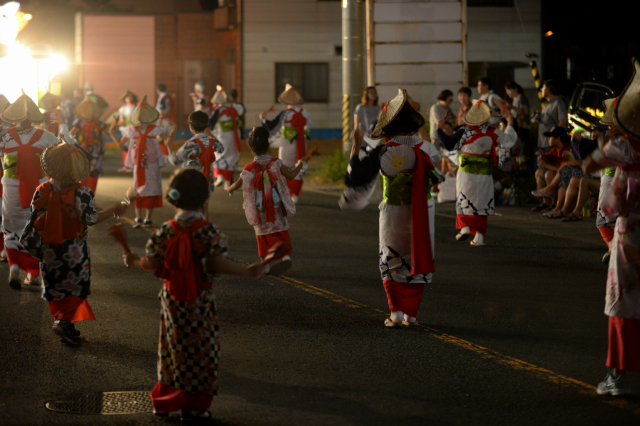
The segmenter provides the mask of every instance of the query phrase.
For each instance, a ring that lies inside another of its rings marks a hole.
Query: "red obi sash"
[[[38,210],[42,210],[46,209],[44,216],[37,218],[34,223],[34,228],[42,237],[43,244],[61,244],[66,240],[72,240],[81,235],[84,230],[84,226],[78,217],[72,217],[69,212],[69,207],[76,211],[75,200],[75,190],[83,185],[77,183],[65,188],[60,191],[54,191],[50,182],[44,182],[37,189],[42,196],[33,202],[33,206]]]
[[[297,161],[306,156],[306,146],[305,142],[306,138],[305,132],[306,118],[302,115],[302,110],[296,111],[293,109],[288,107],[286,108],[294,113],[290,121],[292,127],[296,129],[297,136],[296,137],[296,161]]]
[[[179,301],[186,302],[193,300],[197,298],[197,290],[209,287],[201,284],[206,283],[201,264],[195,262],[192,251],[193,247],[204,252],[205,247],[193,239],[192,234],[199,229],[211,222],[204,220],[197,220],[191,224],[191,226],[185,229],[177,221],[172,219],[168,222],[177,234],[165,242],[166,248],[163,265],[156,272],[156,276],[164,279],[164,284],[167,288],[168,293],[175,299]]]
[[[7,148],[3,149],[3,153],[17,152],[17,156],[16,175],[19,182],[19,190],[21,205],[22,208],[28,208],[30,204],[41,177],[42,170],[37,155],[42,153],[43,149],[31,146],[38,142],[44,133],[45,130],[37,129],[27,144],[22,144],[21,139],[14,127],[10,127],[8,131],[12,138],[18,143],[19,147]]]
[[[189,158],[194,159],[198,159],[204,168],[203,172],[206,177],[208,182],[210,183],[210,175],[211,165],[216,159],[216,154],[212,146],[212,139],[209,139],[209,147],[205,147],[203,142],[199,139],[193,139],[200,147],[202,150],[202,152]]]
[[[243,170],[250,171],[256,174],[253,183],[254,188],[262,192],[264,206],[265,208],[265,218],[267,223],[274,223],[276,219],[274,202],[273,197],[273,190],[278,180],[278,174],[270,170],[271,165],[278,159],[272,158],[264,170],[258,162],[254,161],[246,165]]]
[[[148,125],[145,131],[143,133],[137,125],[133,128],[138,132],[139,136],[134,139],[138,139],[138,152],[136,161],[137,165],[136,172],[136,178],[137,186],[140,187],[144,186],[146,183],[145,169],[146,163],[146,148],[147,138],[149,137],[149,133],[155,129],[156,125]]]
[[[100,126],[97,123],[98,120],[89,121],[82,127],[83,141],[83,149],[88,150],[90,146],[94,146],[98,142],[98,138],[100,134],[101,130]]]
[[[498,165],[496,154],[496,148],[498,136],[495,132],[495,130],[493,127],[489,127],[486,133],[483,133],[478,127],[474,126],[468,126],[476,132],[472,137],[463,143],[463,146],[470,144],[474,142],[481,137],[485,137],[486,136],[492,138],[491,155],[493,163],[493,167]],[[475,156],[481,157],[481,155],[474,155]]]
[[[411,248],[412,264],[411,275],[435,272],[431,242],[428,208],[430,174],[434,167],[428,155],[421,148],[422,142],[412,148],[416,156],[416,161],[412,172],[411,233]],[[388,142],[387,145],[399,146],[399,144],[392,142]]]
[[[237,122],[239,115],[236,109],[232,106],[223,106],[219,108],[221,108],[220,117],[227,116],[231,117],[232,122],[233,126],[234,137],[237,151],[241,153],[241,144],[239,138]]]

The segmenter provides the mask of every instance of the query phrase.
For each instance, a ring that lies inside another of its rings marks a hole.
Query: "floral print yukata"
[[[75,211],[68,210],[72,217],[76,215],[85,226],[81,235],[74,239],[65,241],[61,244],[44,244],[41,237],[34,228],[34,223],[45,210],[40,211],[31,206],[31,214],[23,233],[20,242],[30,254],[41,262],[41,272],[43,283],[42,298],[47,301],[58,301],[68,296],[77,296],[85,300],[90,293],[91,272],[90,265],[90,251],[87,243],[88,231],[88,226],[95,224],[98,218],[98,213],[95,208],[93,193],[85,186],[80,186],[75,192]],[[60,190],[69,185],[52,184],[55,190]],[[34,202],[42,196],[40,192],[36,191],[33,198]]]

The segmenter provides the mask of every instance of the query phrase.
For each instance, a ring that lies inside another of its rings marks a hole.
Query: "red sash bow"
[[[209,147],[205,147],[203,142],[198,139],[193,139],[200,147],[202,150],[202,152],[198,154],[191,157],[191,159],[198,159],[203,166],[204,167],[203,172],[206,177],[208,182],[210,183],[210,176],[211,164],[216,161],[216,154],[212,146],[211,147],[213,139],[209,139]]]
[[[43,210],[46,206],[46,211],[44,217],[38,218],[34,223],[35,230],[42,235],[44,244],[61,244],[66,240],[71,240],[79,236],[83,231],[83,225],[79,218],[72,217],[69,213],[68,206],[75,210],[75,190],[83,185],[77,183],[65,188],[60,191],[53,191],[52,183],[46,182],[36,188],[42,196],[33,202],[33,206],[39,210]]]
[[[234,137],[237,151],[241,153],[241,144],[239,139],[237,121],[239,115],[236,109],[232,106],[223,106],[221,111],[220,116],[227,116],[231,117],[232,122],[233,126]]]
[[[272,158],[264,169],[255,161],[246,165],[244,169],[256,173],[253,183],[254,188],[262,192],[264,206],[265,208],[265,218],[267,223],[274,223],[276,219],[274,202],[273,197],[273,189],[278,179],[278,175],[269,168],[276,159]],[[265,185],[264,173],[267,173],[268,178],[267,181],[268,185]]]
[[[89,121],[82,127],[82,131],[84,139],[83,148],[88,151],[89,146],[94,146],[97,142],[97,137],[101,131],[100,127],[97,123],[98,119],[93,121]]]
[[[296,149],[297,147],[296,156],[296,161],[297,161],[306,156],[306,137],[305,132],[306,118],[303,116],[302,111],[296,111],[293,109],[287,108],[294,113],[292,117],[290,122],[292,127],[296,129],[297,136],[296,137]]]
[[[156,125],[148,125],[144,132],[141,131],[139,127],[135,126],[134,129],[138,132],[139,136],[134,139],[138,139],[138,147],[136,163],[137,163],[136,174],[136,182],[138,187],[143,187],[146,183],[145,168],[143,164],[144,158],[146,154],[146,142],[150,132],[155,129]]]
[[[187,302],[197,298],[198,283],[203,280],[202,266],[194,262],[192,247],[196,242],[192,240],[192,233],[203,226],[210,223],[204,220],[195,221],[189,228],[183,229],[175,219],[168,222],[177,234],[165,242],[166,248],[163,266],[164,270],[162,276],[165,280],[165,284],[170,295],[175,299],[179,301]]]
[[[7,148],[3,149],[3,153],[9,153],[17,151],[17,156],[16,175],[19,182],[19,190],[21,205],[22,208],[28,208],[30,204],[41,177],[42,170],[37,155],[44,151],[40,148],[36,148],[31,146],[39,141],[44,133],[45,130],[37,129],[27,144],[22,144],[21,139],[14,127],[10,127],[8,131],[12,138],[18,143],[19,147]]]
[[[476,132],[476,134],[462,144],[467,145],[472,143],[479,138],[486,136],[492,138],[491,154],[494,167],[498,165],[496,154],[496,150],[495,150],[497,142],[498,135],[495,133],[495,129],[493,127],[489,127],[486,133],[483,133],[478,127],[474,126],[468,126]]]

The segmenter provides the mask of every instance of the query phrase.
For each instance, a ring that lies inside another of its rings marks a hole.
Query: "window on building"
[[[291,84],[299,91],[306,102],[318,102],[325,103],[329,101],[329,63],[276,63],[276,99],[284,90],[287,83]]]
[[[470,7],[514,7],[514,0],[467,0],[467,6]]]

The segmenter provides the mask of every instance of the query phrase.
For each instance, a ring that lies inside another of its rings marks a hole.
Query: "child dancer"
[[[217,179],[215,184],[218,186],[224,184],[225,190],[232,183],[241,154],[240,131],[242,124],[239,117],[244,114],[244,108],[241,104],[235,103],[235,99],[229,98],[221,86],[217,86],[217,91],[212,100],[214,106],[209,119],[209,125],[213,132],[214,137],[219,140],[224,148],[224,152],[218,157],[214,165],[214,174]]]
[[[89,175],[90,166],[89,161],[83,153],[73,146],[64,142],[45,148],[42,157],[41,164],[50,181],[41,184],[36,190],[31,207],[31,213],[21,238],[20,242],[30,254],[41,262],[43,285],[42,298],[47,301],[54,320],[53,331],[66,343],[74,345],[80,344],[79,333],[71,322],[86,320],[96,320],[86,299],[90,292],[91,275],[90,266],[90,254],[87,243],[88,227],[125,212],[128,205],[119,203],[100,213],[95,210],[93,194],[87,187],[79,183]]]
[[[90,175],[80,183],[86,186],[95,194],[97,187],[98,178],[103,176],[103,158],[105,150],[104,135],[106,128],[104,122],[100,121],[101,111],[99,107],[88,99],[85,99],[75,107],[75,112],[78,118],[74,124],[71,134],[84,149],[92,155]]]
[[[19,270],[23,269],[28,273],[24,283],[30,284],[40,284],[39,280],[40,268],[38,260],[29,254],[20,242],[20,236],[29,218],[31,201],[38,185],[47,181],[42,172],[39,162],[39,157],[45,148],[58,143],[58,139],[52,133],[33,127],[45,121],[45,117],[34,102],[27,95],[23,94],[2,113],[1,120],[12,123],[20,123],[19,127],[10,127],[0,141],[0,150],[2,150],[2,162],[4,166],[3,181],[2,227],[6,252],[10,268],[9,285],[15,289],[20,289]]]
[[[119,129],[123,134],[127,127],[132,125],[131,118],[134,111],[137,105],[138,101],[137,95],[127,89],[125,93],[121,96],[120,101],[124,103],[118,110],[118,114],[114,118],[120,127]],[[126,144],[121,146],[122,154],[122,168],[117,171],[122,172],[131,172],[132,170],[126,166],[125,162],[128,152],[129,146]]]
[[[286,167],[293,168],[298,160],[305,156],[307,140],[310,136],[309,128],[311,120],[307,111],[302,108],[303,99],[299,92],[291,85],[287,84],[283,93],[279,96],[278,101],[288,106],[271,121],[264,118],[273,108],[273,107],[259,115],[263,125],[272,135],[272,146],[279,148],[279,157]],[[288,179],[287,181],[292,199],[296,204],[301,194],[304,175],[304,171],[297,175],[295,179]]]
[[[258,252],[261,259],[265,258],[271,248],[277,243],[282,243],[285,249],[292,250],[288,230],[289,226],[286,216],[292,216],[296,213],[296,209],[289,193],[286,179],[294,179],[305,163],[301,161],[291,170],[284,166],[282,160],[269,156],[269,133],[264,127],[255,127],[249,136],[248,143],[251,151],[254,155],[254,161],[245,166],[240,178],[227,189],[230,194],[242,187],[245,213],[249,224],[254,226],[258,243]],[[291,259],[287,253],[280,262],[272,265],[266,273],[273,275],[282,274],[292,266]]]
[[[126,266],[139,266],[146,271],[154,271],[156,276],[162,278],[164,284],[160,293],[161,309],[161,323],[158,353],[158,382],[151,394],[155,415],[165,416],[172,411],[182,410],[183,421],[212,417],[208,409],[218,388],[217,373],[219,354],[219,337],[215,296],[211,285],[219,273],[252,277],[260,276],[264,267],[260,263],[244,267],[226,260],[227,250],[227,238],[211,223],[205,220],[203,212],[204,203],[208,200],[210,192],[206,177],[198,170],[186,169],[176,173],[171,182],[167,194],[167,201],[178,209],[175,218],[163,224],[148,241],[146,248],[146,257],[142,258],[133,253],[123,255]]]
[[[221,154],[224,150],[223,145],[216,139],[204,133],[208,126],[208,117],[203,111],[195,111],[189,115],[189,129],[195,135],[190,139],[176,152],[173,151],[173,143],[168,147],[169,151],[168,161],[175,165],[183,164],[183,168],[196,169],[203,173],[207,179],[210,193],[213,193],[215,188],[212,164],[216,159],[216,154]],[[208,216],[208,200],[205,203],[205,216]]]
[[[383,324],[388,327],[414,326],[418,324],[416,318],[423,296],[424,284],[432,282],[434,269],[433,258],[433,235],[434,209],[429,208],[430,192],[434,167],[429,156],[421,147],[425,143],[416,133],[424,124],[424,119],[407,100],[407,90],[399,89],[398,95],[385,105],[371,137],[376,138],[384,137],[388,142],[375,148],[362,159],[358,157],[363,141],[363,135],[358,128],[352,133],[353,143],[346,183],[347,187],[339,203],[342,210],[362,210],[366,205],[367,189],[382,173],[383,199],[380,205],[379,234],[379,267],[391,314]]]
[[[110,136],[122,147],[127,141],[131,141],[125,164],[134,170],[134,188],[137,194],[135,201],[135,208],[136,216],[133,227],[138,228],[142,226],[149,228],[152,224],[151,218],[154,208],[162,208],[162,185],[160,168],[164,167],[167,163],[166,157],[161,152],[156,137],[165,134],[165,130],[154,124],[158,120],[159,114],[157,110],[148,104],[146,95],[134,111],[131,118],[132,125],[126,128],[122,139],[118,139],[114,132],[116,124],[112,123],[110,130]],[[167,144],[172,144],[176,129],[173,127],[167,138]],[[141,218],[141,209],[147,209],[144,223]]]

